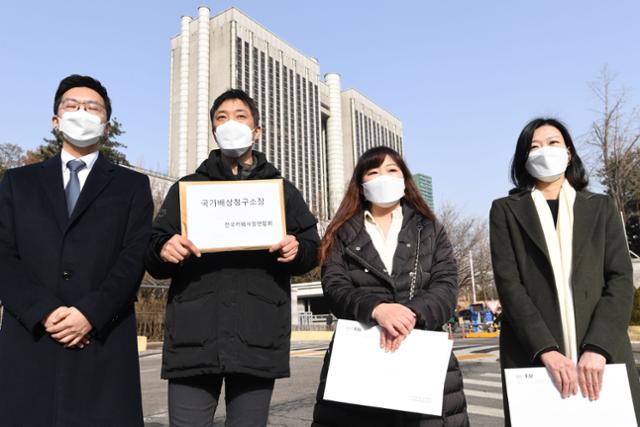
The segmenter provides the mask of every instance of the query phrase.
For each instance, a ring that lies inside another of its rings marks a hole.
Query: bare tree
[[[450,204],[445,204],[441,209],[437,217],[445,228],[452,245],[455,258],[458,264],[458,279],[461,298],[468,302],[472,302],[471,258],[473,258],[473,267],[477,299],[492,299],[498,297],[493,281],[489,242],[488,222],[477,218],[464,217],[456,207]]]
[[[14,144],[8,143],[0,144],[0,179],[4,174],[4,172],[8,169],[20,166],[24,164],[24,153],[23,149],[19,146]]]
[[[156,217],[161,207],[168,190],[168,185],[156,179],[150,179],[150,188],[154,207],[153,214],[153,218]]]
[[[613,198],[619,209],[623,212],[625,221],[640,210],[640,111],[636,108],[628,109],[626,105],[629,90],[615,86],[615,78],[605,65],[596,81],[588,84],[600,105],[597,119],[593,122],[586,142],[593,148],[596,159],[596,175],[606,190]]]

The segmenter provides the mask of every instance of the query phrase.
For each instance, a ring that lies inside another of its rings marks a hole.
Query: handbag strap
[[[413,273],[412,271],[409,293],[409,300],[412,300],[414,296],[418,270],[419,258],[420,250],[421,236],[422,224],[417,224],[417,240],[415,254],[415,259]]]

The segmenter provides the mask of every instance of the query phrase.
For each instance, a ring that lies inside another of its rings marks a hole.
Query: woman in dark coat
[[[457,269],[450,243],[443,228],[421,197],[404,162],[398,153],[386,147],[376,147],[364,153],[357,164],[344,199],[326,233],[321,248],[323,290],[333,312],[338,318],[356,320],[365,324],[378,324],[381,328],[381,347],[394,352],[413,328],[438,331],[453,313],[457,298]],[[324,400],[323,396],[331,354],[331,346],[325,357],[314,412],[313,427],[332,426],[366,427],[387,426],[468,426],[468,420],[461,373],[455,356],[451,354],[444,390],[443,409],[441,417],[347,404]]]
[[[555,119],[535,119],[525,127],[519,137],[511,169],[512,180],[516,187],[508,197],[494,201],[490,216],[491,249],[495,281],[503,308],[500,347],[502,369],[545,366],[563,396],[568,397],[580,391],[592,401],[599,397],[605,363],[626,363],[637,419],[640,400],[640,386],[627,333],[633,301],[632,268],[619,213],[611,197],[585,191],[588,181],[581,161],[566,127]],[[509,411],[506,390],[503,380],[505,419],[509,426]]]

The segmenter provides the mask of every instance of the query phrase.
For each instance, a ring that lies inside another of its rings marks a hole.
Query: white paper
[[[562,398],[546,368],[542,367],[538,368],[505,369],[505,376],[511,421],[513,427],[571,426],[637,427],[627,374],[626,366],[622,364],[612,364],[605,367],[602,389],[598,400],[592,401],[583,397],[581,392],[566,399]]]
[[[337,323],[324,397],[328,400],[419,413],[435,415],[441,415],[445,379],[453,343],[444,332],[413,330],[395,353],[386,353],[380,346],[380,327],[367,327],[357,322],[341,319]]]
[[[186,208],[186,235],[200,250],[263,248],[267,248],[283,240],[286,234],[282,211],[282,180],[250,181],[242,181],[230,183],[214,182],[203,184],[185,185],[183,195],[186,199],[183,204]]]

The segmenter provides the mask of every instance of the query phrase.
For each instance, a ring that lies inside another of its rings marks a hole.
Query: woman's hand
[[[413,329],[415,327],[416,319],[415,313],[403,305],[392,303],[382,303],[375,307],[372,313],[372,317],[382,328],[380,342],[380,346],[387,351],[396,351],[400,344]]]
[[[604,369],[606,362],[606,358],[597,352],[585,351],[580,358],[577,365],[578,382],[581,390],[584,397],[588,397],[590,401],[598,400],[600,391],[601,391]]]
[[[387,330],[381,327],[380,330],[380,347],[384,349],[386,353],[387,352],[395,352],[399,347],[402,342],[407,337],[404,335],[397,335],[395,338],[391,336]]]
[[[539,357],[551,375],[556,386],[564,399],[571,396],[577,394],[577,374],[575,366],[571,360],[559,352],[557,351],[551,351],[543,353],[543,354]]]

